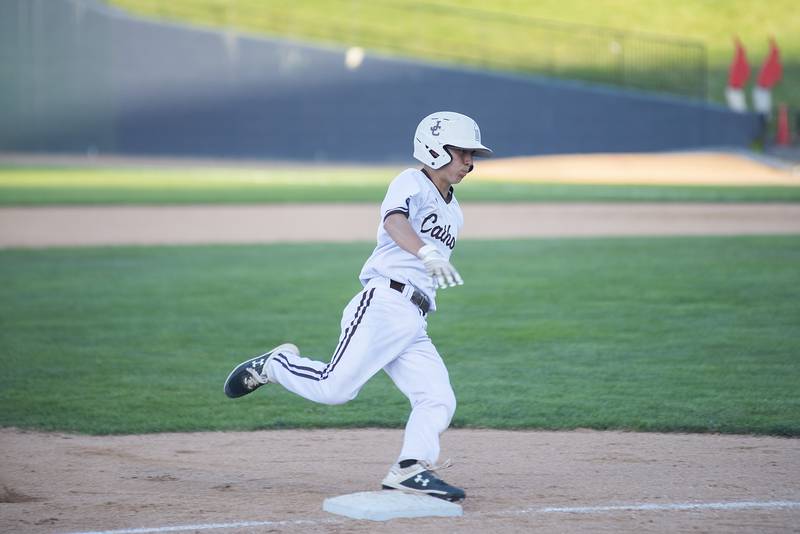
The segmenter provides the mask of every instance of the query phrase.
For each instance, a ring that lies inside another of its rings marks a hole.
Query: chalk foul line
[[[618,512],[703,511],[713,510],[724,511],[755,509],[800,509],[800,501],[741,501],[737,502],[688,503],[668,503],[656,504],[640,503],[600,506],[566,507],[542,507],[503,511],[466,514],[463,518],[468,520],[470,516],[519,515],[572,514],[601,514]],[[341,523],[344,519],[312,519],[307,520],[277,521],[244,521],[225,523],[214,523],[110,530],[73,532],[68,534],[152,534],[176,532],[267,527],[297,527]]]
[[[161,527],[152,527],[94,531],[74,532],[69,534],[147,534],[177,532],[214,530],[225,529],[237,529],[263,527],[288,527],[317,526],[321,525],[341,522],[340,520],[330,519],[320,519],[318,520],[264,521],[242,521],[226,523],[215,523],[182,525]]]
[[[762,509],[800,508],[800,501],[741,501],[739,502],[692,503],[675,503],[651,504],[643,503],[585,507],[548,507],[498,512],[505,515],[524,514],[595,514],[634,511],[690,511],[723,510]]]

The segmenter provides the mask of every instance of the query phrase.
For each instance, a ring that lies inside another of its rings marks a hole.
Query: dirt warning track
[[[376,239],[378,207],[368,204],[282,204],[276,205],[193,206],[99,206],[0,208],[0,248],[23,247],[242,243],[370,241]],[[667,235],[727,235],[800,233],[800,204],[767,204],[577,203],[474,203],[463,205],[467,224],[459,237],[464,238],[492,239],[538,237],[576,237]]]

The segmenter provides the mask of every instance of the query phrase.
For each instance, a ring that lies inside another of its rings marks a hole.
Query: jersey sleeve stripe
[[[405,207],[401,206],[388,210],[383,217],[383,221],[385,221],[387,217],[395,213],[400,213],[408,218],[410,211],[410,203],[411,197],[407,197],[405,200]]]
[[[383,216],[383,221],[385,221],[390,215],[394,214],[399,213],[403,215],[408,218],[409,216],[409,210],[404,208],[397,208],[395,209],[390,210]]]

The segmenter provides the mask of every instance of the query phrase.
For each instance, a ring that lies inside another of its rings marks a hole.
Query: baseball
[[[365,55],[363,48],[359,47],[350,47],[347,51],[345,55],[345,66],[350,70],[355,70],[360,67],[363,62]]]

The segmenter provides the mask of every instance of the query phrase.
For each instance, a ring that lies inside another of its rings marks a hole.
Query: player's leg
[[[384,487],[426,494],[452,501],[465,499],[464,491],[441,480],[434,471],[440,452],[440,435],[449,425],[456,408],[456,401],[444,363],[427,335],[423,336],[400,356],[387,365],[385,370],[397,386],[410,400],[412,408],[405,430],[402,449],[398,461],[383,481]]]
[[[266,365],[270,380],[307,399],[324,404],[341,404],[353,399],[368,380],[407,347],[424,330],[424,321],[417,310],[397,292],[385,287],[371,287],[354,297],[343,312],[341,324],[341,335],[335,352],[327,364],[284,351]]]
[[[413,344],[401,355],[386,366],[385,370],[398,388],[409,398],[412,408],[406,427],[400,459],[414,458],[435,464],[438,459],[440,450],[439,437],[449,425],[456,408],[456,401],[445,364],[427,335],[423,336]]]

